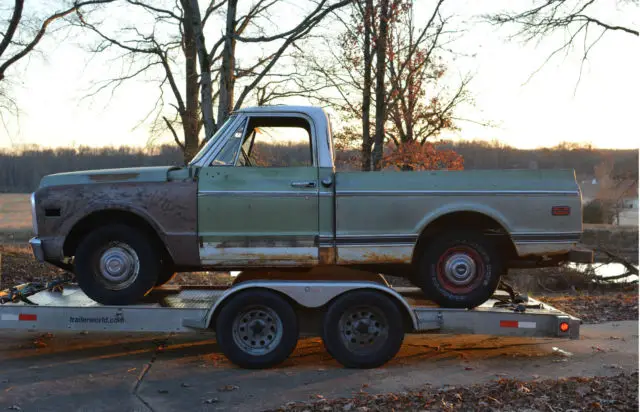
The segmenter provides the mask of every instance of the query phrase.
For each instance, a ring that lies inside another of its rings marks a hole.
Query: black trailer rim
[[[351,352],[363,354],[378,351],[384,344],[388,337],[388,323],[387,318],[379,308],[367,305],[363,305],[346,310],[341,317],[339,323],[340,337],[345,347]]]
[[[279,345],[282,340],[283,334],[283,326],[282,321],[276,312],[272,309],[266,306],[260,305],[254,305],[242,311],[235,317],[232,325],[233,339],[236,346],[249,355],[260,356],[265,355],[271,352]]]

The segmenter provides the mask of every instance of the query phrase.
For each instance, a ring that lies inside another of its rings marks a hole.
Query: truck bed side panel
[[[336,241],[339,263],[375,263],[383,261],[393,263],[410,262],[416,240],[425,227],[438,218],[447,214],[463,211],[477,212],[491,217],[509,232],[520,255],[544,252],[550,254],[567,252],[579,239],[582,227],[581,198],[573,171],[559,170],[532,171],[524,170],[502,171],[475,171],[375,172],[339,172],[336,177]],[[551,216],[552,206],[570,206],[570,216]]]

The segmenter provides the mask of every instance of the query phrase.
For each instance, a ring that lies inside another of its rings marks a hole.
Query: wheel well
[[[267,288],[268,290],[277,294],[289,303],[296,310],[307,310],[321,316],[325,313],[328,307],[338,298],[355,290],[348,290],[338,294],[330,299],[324,304],[318,307],[307,308],[303,306],[290,296],[276,289]],[[383,293],[391,299],[402,315],[406,332],[410,332],[414,330],[414,326],[413,319],[407,308],[401,303],[397,297],[390,293],[373,288],[354,289],[356,290],[368,290]],[[260,287],[250,287],[245,289],[239,290],[226,297],[221,303],[214,308],[207,326],[211,329],[215,329],[215,324],[217,315],[220,311],[230,300],[235,294],[247,291],[260,289]]]
[[[267,290],[276,294],[283,298],[286,301],[296,310],[302,307],[292,298],[285,293],[279,290],[275,289],[259,287],[250,287],[238,290],[225,297],[223,301],[216,305],[212,313],[207,326],[210,329],[215,330],[216,326],[216,322],[217,316],[224,306],[230,302],[233,297],[240,293],[248,291]]]
[[[171,260],[171,257],[166,248],[163,241],[161,240],[156,231],[145,219],[138,215],[130,212],[117,210],[104,210],[91,213],[77,222],[67,236],[64,243],[63,250],[65,256],[74,256],[76,249],[83,238],[93,230],[99,227],[117,223],[126,225],[143,231],[163,254],[163,258]]]
[[[507,230],[497,221],[493,218],[482,213],[476,212],[465,211],[463,212],[454,212],[439,217],[427,225],[420,235],[414,250],[413,263],[416,264],[418,258],[431,239],[435,238],[440,233],[455,230],[476,231],[495,237],[498,249],[502,253],[504,253],[507,259],[511,259],[517,256],[515,246]]]

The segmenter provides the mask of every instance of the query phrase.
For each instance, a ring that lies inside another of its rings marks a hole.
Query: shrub
[[[583,208],[583,223],[602,224],[613,224],[615,219],[615,205],[613,201],[598,199],[594,199],[586,204]]]

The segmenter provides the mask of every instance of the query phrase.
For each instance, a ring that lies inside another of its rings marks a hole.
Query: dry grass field
[[[31,216],[29,198],[29,194],[0,194],[0,231],[4,231],[27,230],[31,228]]]
[[[0,244],[4,243],[25,242],[32,236],[32,227],[29,197],[29,194],[0,194]]]

